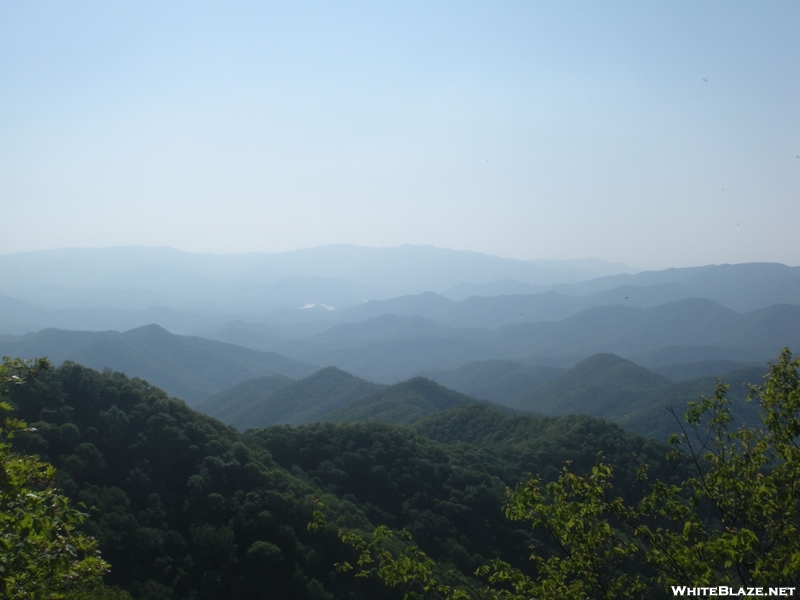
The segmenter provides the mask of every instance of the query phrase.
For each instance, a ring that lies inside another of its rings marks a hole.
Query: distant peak
[[[334,366],[329,366],[319,370],[308,376],[308,378],[314,378],[325,377],[329,376],[334,375],[342,376],[352,378],[357,378],[350,373],[339,368]]]
[[[450,391],[449,389],[432,380],[422,376],[417,376],[407,380],[398,383],[391,387],[395,387],[413,389],[440,390],[446,390]]]
[[[597,353],[582,361],[578,364],[605,363],[603,364],[624,363],[632,362],[612,353]]]
[[[169,336],[174,335],[158,324],[153,323],[135,328],[124,332],[124,335],[129,336]]]

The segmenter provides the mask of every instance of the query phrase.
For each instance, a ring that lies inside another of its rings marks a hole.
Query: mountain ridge
[[[76,362],[98,370],[111,369],[144,379],[185,400],[190,404],[195,404],[209,396],[242,381],[258,376],[280,373],[290,376],[304,376],[316,370],[313,366],[275,353],[260,351],[193,336],[181,336],[170,333],[158,325],[150,325],[123,332],[70,332],[52,329],[0,341],[0,354],[27,357],[48,356],[55,365],[68,361]]]
[[[247,381],[212,396],[197,406],[198,410],[234,426],[241,430],[286,424],[297,425],[322,420],[332,413],[385,387],[359,378],[335,367],[325,367],[304,378],[267,390],[262,387],[254,393],[242,394],[242,390],[251,391],[253,380]]]

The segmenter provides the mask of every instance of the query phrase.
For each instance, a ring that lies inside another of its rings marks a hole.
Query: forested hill
[[[596,354],[580,363],[554,379],[528,393],[527,397],[516,403],[516,407],[552,415],[565,414],[587,414],[607,418],[620,417],[637,408],[641,408],[640,399],[643,394],[668,386],[672,383],[669,379],[613,354]]]
[[[293,378],[305,377],[318,369],[314,366],[276,354],[197,337],[176,335],[157,325],[148,325],[121,333],[116,331],[94,332],[51,329],[21,336],[5,336],[0,339],[0,353],[5,356],[46,356],[56,365],[67,359],[99,370],[108,368],[138,376],[193,404],[243,381],[260,376],[279,374]]]
[[[411,424],[423,418],[445,410],[466,404],[478,402],[478,400],[446,388],[423,377],[416,377],[378,391],[325,416],[325,420],[336,422],[348,422],[371,421],[398,424]]]
[[[408,527],[430,555],[468,574],[489,557],[501,556],[529,570],[528,548],[533,541],[531,528],[505,520],[501,509],[507,488],[534,472],[550,477],[569,459],[579,471],[592,464],[599,450],[618,470],[622,487],[639,460],[646,460],[656,472],[666,474],[662,448],[655,442],[625,432],[617,426],[585,417],[560,418],[507,417],[481,405],[467,404],[418,422],[415,429],[387,424],[328,424],[253,430],[247,436],[193,410],[158,389],[118,373],[102,374],[75,364],[66,364],[13,391],[11,400],[32,429],[14,437],[16,450],[38,454],[58,468],[57,483],[71,498],[89,507],[89,531],[99,539],[103,556],[113,565],[109,581],[147,600],[280,598],[313,599],[400,597],[399,590],[376,590],[334,568],[335,562],[355,561],[355,555],[339,543],[332,529],[312,534],[306,529],[314,508],[322,508],[337,525],[367,531],[379,524]]]
[[[555,415],[582,414],[611,420],[634,432],[665,441],[679,426],[689,402],[697,402],[701,396],[712,397],[719,378],[730,385],[728,396],[734,422],[756,423],[759,419],[758,406],[745,400],[751,385],[760,385],[768,369],[765,364],[718,361],[674,365],[661,371],[673,376],[674,380],[613,354],[595,354],[567,370],[550,367],[534,367],[511,361],[483,361],[469,364],[457,370],[434,372],[431,376],[457,390],[513,409],[540,414]]]
[[[259,377],[247,380],[219,393],[213,395],[196,406],[198,411],[240,428],[238,421],[241,414],[249,410],[274,392],[296,381],[277,373],[276,375]]]
[[[492,401],[499,410],[513,409],[538,414],[558,415],[581,414],[613,420],[634,432],[664,440],[678,425],[668,409],[672,408],[682,417],[687,402],[713,394],[717,375],[732,383],[730,396],[736,421],[756,422],[758,411],[744,401],[748,384],[760,383],[767,366],[723,361],[675,366],[665,371],[681,379],[677,383],[662,375],[613,354],[596,354],[567,369],[526,365],[510,360],[493,360],[471,363],[455,370],[429,373],[437,382],[420,376],[387,387],[367,381],[334,367],[327,367],[297,381],[279,374],[249,379],[214,395],[195,406],[202,412],[234,426],[240,430],[282,424],[298,425],[325,420],[336,422],[378,421],[396,424],[409,424],[438,412],[468,403]]]
[[[334,367],[327,367],[297,382],[277,375],[244,382],[209,398],[196,408],[201,411],[235,426],[241,430],[278,424],[290,424],[294,425],[321,420],[330,414],[379,390],[384,386],[360,379]]]

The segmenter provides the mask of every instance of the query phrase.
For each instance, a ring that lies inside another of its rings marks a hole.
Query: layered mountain
[[[146,325],[156,323],[172,332],[194,332],[209,328],[219,329],[232,319],[231,314],[203,315],[156,305],[136,309],[111,308],[89,304],[81,307],[56,309],[46,308],[7,296],[0,296],[0,333],[10,335],[18,335],[48,329],[89,330],[98,331],[111,330],[124,331]]]
[[[674,382],[679,382],[706,377],[718,377],[722,374],[740,369],[754,367],[761,369],[763,368],[763,362],[755,361],[711,360],[701,360],[701,361],[662,365],[651,370],[668,378]]]
[[[774,264],[712,266],[695,269],[678,269],[627,276],[605,278],[567,286],[531,287],[528,293],[509,293],[451,298],[431,291],[383,300],[375,299],[340,310],[314,315],[315,320],[332,323],[361,321],[387,314],[416,316],[455,327],[494,328],[508,324],[561,320],[590,308],[617,305],[634,308],[647,308],[682,300],[705,298],[736,311],[743,312],[765,308],[778,304],[800,304],[800,268]],[[311,320],[311,315],[295,311],[285,311],[270,317],[281,323]]]
[[[689,402],[698,402],[702,396],[712,397],[719,382],[729,384],[728,397],[735,423],[755,424],[758,420],[758,407],[745,401],[751,385],[760,385],[767,370],[766,365],[742,367],[727,371],[717,370],[714,374],[676,382],[613,354],[597,354],[570,368],[548,382],[532,389],[522,398],[506,404],[516,409],[554,416],[581,414],[611,420],[636,433],[663,440],[684,426],[684,416]],[[705,364],[706,372],[712,366]]]
[[[261,403],[274,392],[297,381],[279,374],[260,377],[247,380],[221,392],[214,394],[196,405],[195,409],[201,412],[242,430],[242,426],[239,422],[239,416],[242,412],[246,412]]]
[[[746,312],[776,304],[800,304],[800,267],[792,267],[777,263],[744,263],[668,269],[660,271],[647,271],[634,274],[620,274],[607,276],[572,284],[554,286],[555,290],[572,295],[586,295],[610,291],[625,286],[633,286],[646,289],[652,286],[659,286],[682,298],[706,298],[738,311]]]
[[[512,405],[517,408],[549,415],[584,414],[612,419],[619,418],[641,407],[641,397],[648,392],[672,385],[671,380],[613,354],[596,354],[578,364],[547,383],[534,389],[523,399]]]
[[[221,255],[188,253],[168,248],[135,247],[79,248],[18,253],[0,256],[0,295],[8,295],[50,309],[93,308],[136,310],[157,306],[186,311],[213,312],[221,314],[259,314],[282,307],[298,308],[315,304],[338,308],[357,304],[367,299],[386,298],[429,290],[442,291],[466,281],[487,282],[499,277],[546,285],[581,281],[591,277],[630,271],[623,265],[601,262],[551,261],[544,266],[528,261],[509,259],[472,252],[408,245],[390,248],[370,248],[347,245],[332,245],[275,254],[263,253]]]
[[[295,425],[323,420],[336,411],[380,390],[383,386],[361,379],[334,367],[328,367],[298,381],[289,380],[275,376],[247,381],[212,396],[197,406],[198,410],[236,427],[240,430],[282,424]]]
[[[371,421],[398,424],[410,424],[442,411],[480,401],[446,388],[430,380],[420,377],[412,379],[387,387],[330,414],[326,416],[325,420],[337,423]]]
[[[420,376],[389,386],[383,386],[366,381],[333,367],[328,367],[296,382],[280,375],[246,381],[211,397],[196,408],[242,430],[279,424],[297,425],[319,421],[348,422],[369,421],[408,424],[454,407],[493,400],[495,408],[501,406],[529,413],[557,416],[579,414],[608,419],[649,437],[664,439],[680,427],[688,402],[698,402],[701,395],[711,397],[719,380],[729,383],[733,414],[737,422],[755,422],[758,416],[755,407],[744,401],[750,386],[759,384],[766,370],[766,365],[743,367],[677,382],[613,354],[596,354],[569,369],[550,367],[530,367],[511,361],[487,361],[472,363],[456,370],[439,372],[437,377],[450,381],[449,387]],[[462,393],[466,389],[490,391],[482,395]]]
[[[473,397],[492,401],[500,405],[513,406],[528,396],[530,392],[560,375],[565,369],[553,366],[527,365],[512,360],[493,359],[489,360],[472,362],[453,370],[445,371],[431,371],[422,374],[442,385]]]
[[[294,378],[304,377],[317,370],[314,366],[271,352],[260,351],[197,337],[175,335],[156,325],[150,325],[121,333],[112,331],[100,332],[45,330],[38,333],[19,336],[3,336],[0,340],[0,354],[9,356],[30,357],[48,356],[54,364],[71,361],[100,370],[110,370],[123,372],[130,376],[142,378],[193,405],[213,394],[254,377],[279,374]]]
[[[753,426],[760,422],[759,408],[756,404],[746,401],[751,387],[761,385],[768,370],[766,366],[736,369],[722,374],[718,377],[705,377],[684,381],[642,395],[640,399],[641,406],[613,420],[627,429],[649,437],[664,440],[672,433],[689,432],[684,421],[688,402],[699,402],[701,396],[712,397],[718,384],[723,383],[728,385],[727,397],[730,402],[731,413],[735,426],[743,423]]]
[[[571,366],[596,353],[614,353],[650,368],[666,365],[709,360],[763,362],[774,357],[784,346],[800,347],[800,305],[778,305],[742,314],[705,299],[687,299],[653,307],[635,308],[619,305],[591,308],[559,321],[508,325],[494,329],[454,327],[419,317],[385,315],[364,321],[338,325],[318,334],[299,339],[286,339],[271,335],[260,336],[254,332],[234,338],[259,349],[273,351],[307,362],[332,365],[369,380],[391,383],[420,373],[456,369],[471,362],[501,359],[541,365]]]
[[[352,559],[354,551],[333,532],[308,530],[315,511],[324,510],[330,521],[365,536],[380,525],[407,529],[433,560],[456,567],[462,582],[491,557],[508,557],[524,570],[535,538],[529,524],[505,519],[506,489],[538,472],[548,481],[569,459],[577,474],[588,472],[600,452],[615,472],[615,483],[627,490],[642,459],[651,465],[655,476],[676,475],[663,461],[664,447],[608,423],[587,417],[506,416],[483,405],[467,404],[437,414],[409,428],[374,422],[349,424],[320,423],[299,427],[273,427],[241,433],[193,410],[154,387],[118,373],[101,373],[73,364],[42,372],[35,382],[14,389],[9,400],[17,409],[13,416],[35,425],[11,439],[16,451],[35,455],[57,467],[59,492],[86,506],[87,523],[111,567],[107,582],[142,598],[236,598],[347,599],[358,600],[397,596],[397,589],[377,588],[351,576],[343,576],[333,566]]]
[[[297,324],[311,324],[315,332],[339,323],[361,321],[389,314],[418,317],[459,328],[493,328],[510,324],[561,320],[590,308],[618,304],[629,307],[651,307],[678,300],[705,298],[737,311],[750,311],[778,304],[800,304],[800,268],[768,263],[717,265],[630,274],[626,266],[598,261],[521,261],[480,254],[422,246],[371,248],[337,245],[277,254],[260,253],[233,255],[192,254],[166,248],[127,247],[98,249],[70,249],[0,255],[0,333],[18,334],[53,327],[70,329],[125,330],[155,322],[171,331],[222,338],[227,324],[235,321],[271,326],[290,339]]]
[[[456,328],[419,317],[385,315],[361,322],[345,323],[318,332],[313,328],[297,327],[292,337],[284,337],[268,326],[249,328],[244,324],[226,329],[227,339],[249,347],[170,333],[155,325],[124,332],[75,332],[52,330],[20,336],[0,336],[0,352],[22,357],[49,356],[56,364],[68,359],[102,369],[107,367],[150,380],[176,395],[195,403],[245,380],[278,373],[293,378],[303,378],[316,370],[313,364],[334,366],[363,379],[390,384],[423,373],[454,370],[476,361],[511,360],[530,366],[569,367],[596,353],[613,353],[649,368],[711,360],[748,364],[773,359],[783,347],[800,347],[800,305],[778,305],[742,314],[708,300],[690,299],[647,308],[632,308],[618,305],[592,308],[557,322],[524,323],[496,328]],[[458,388],[485,398],[491,392],[472,387]],[[535,382],[525,378],[545,376],[543,372],[520,376],[520,386]]]

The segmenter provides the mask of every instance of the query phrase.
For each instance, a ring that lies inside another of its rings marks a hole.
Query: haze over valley
[[[620,3],[564,2],[170,2],[56,3],[0,2],[0,551],[0,597],[12,600],[531,600],[666,600],[684,595],[744,595],[748,588],[796,596],[800,577],[800,245],[800,4],[790,0]]]
[[[765,363],[785,347],[800,346],[800,268],[770,262],[634,272],[624,265],[592,261],[550,261],[547,265],[429,247],[371,248],[336,246],[282,254],[198,255],[166,249],[136,247],[19,253],[0,257],[2,304],[0,351],[8,356],[47,356],[56,364],[69,361],[139,377],[194,405],[256,377],[278,375],[299,380],[322,368],[333,367],[370,382],[390,385],[421,375],[451,383],[452,388],[509,406],[518,405],[521,391],[485,393],[456,377],[482,365],[501,364],[516,378],[546,368],[568,369],[596,354],[613,354],[647,368],[667,370],[695,364],[724,369]],[[723,373],[697,367],[697,375],[711,376]],[[478,293],[461,298],[470,289]]]
[[[774,263],[750,263],[645,271],[596,260],[533,262],[427,247],[368,248],[336,245],[287,254],[199,255],[162,248],[129,247],[26,252],[0,256],[1,354],[26,358],[48,357],[54,367],[9,394],[17,413],[34,425],[16,435],[15,448],[53,461],[64,492],[94,507],[99,547],[115,571],[94,594],[122,593],[124,598],[263,597],[264,592],[301,598],[369,597],[357,580],[330,573],[347,548],[309,535],[308,523],[322,499],[331,515],[351,515],[366,536],[375,523],[408,527],[435,559],[453,561],[464,574],[483,564],[482,551],[514,558],[539,536],[501,519],[506,486],[518,485],[533,468],[554,482],[561,462],[584,473],[602,452],[631,486],[632,457],[646,457],[662,473],[658,455],[682,424],[681,415],[702,397],[712,397],[725,380],[732,424],[743,426],[761,421],[759,405],[746,400],[784,347],[800,347],[800,268]],[[290,578],[276,568],[286,561],[296,566]],[[197,589],[210,571],[218,582]]]

